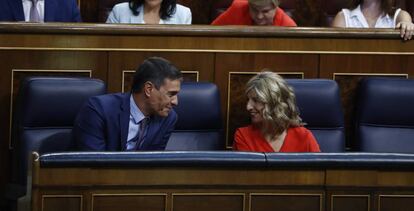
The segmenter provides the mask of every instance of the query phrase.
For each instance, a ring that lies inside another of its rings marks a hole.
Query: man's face
[[[271,2],[270,2],[267,4],[262,5],[258,5],[251,3],[249,3],[249,9],[250,15],[255,25],[273,25],[273,22],[276,11],[276,7],[277,8],[275,4]]]
[[[178,105],[178,101],[177,94],[179,93],[181,84],[181,80],[177,79],[175,80],[165,79],[163,85],[158,89],[157,90],[155,86],[151,89],[151,93],[149,99],[149,103],[150,109],[152,114],[158,115],[163,117],[167,117],[172,107]]]

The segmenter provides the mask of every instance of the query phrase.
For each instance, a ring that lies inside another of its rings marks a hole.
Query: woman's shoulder
[[[176,4],[176,7],[177,11],[182,11],[191,12],[190,8],[182,5],[180,4]]]
[[[128,9],[129,11],[129,2],[122,2],[124,3],[119,3],[114,6],[112,10],[115,11],[120,11]]]
[[[191,17],[191,12],[190,8],[187,7],[179,4],[177,4],[176,7],[176,13],[177,15],[186,16],[190,15]]]
[[[191,24],[192,20],[192,16],[190,8],[187,7],[179,4],[176,4],[176,10],[172,17],[173,18],[171,18],[165,22],[167,23],[172,24]]]
[[[288,129],[288,133],[293,134],[296,136],[308,136],[311,132],[310,130],[302,126],[297,126],[299,127],[291,127]]]

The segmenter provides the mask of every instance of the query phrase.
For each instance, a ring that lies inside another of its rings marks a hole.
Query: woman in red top
[[[292,27],[297,25],[279,6],[279,0],[234,0],[230,7],[212,22],[212,25],[268,25],[279,26]]]
[[[266,152],[320,152],[319,145],[310,131],[304,127],[301,119],[298,114],[294,92],[278,74],[271,72],[262,72],[250,79],[247,85],[246,92],[248,99],[246,108],[250,115],[252,124],[246,127],[238,128],[235,134],[235,138],[233,146],[233,150],[243,151]]]

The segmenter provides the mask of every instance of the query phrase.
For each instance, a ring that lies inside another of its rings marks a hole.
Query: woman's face
[[[258,101],[256,94],[253,90],[250,90],[247,94],[248,99],[247,103],[246,108],[250,115],[251,121],[254,124],[259,124],[263,122],[263,111],[265,106],[263,102]]]
[[[163,0],[145,0],[145,5],[151,7],[157,7],[161,5],[162,1]]]
[[[254,23],[254,25],[273,25],[274,15],[275,17],[277,7],[272,3],[274,2],[270,2],[266,5],[261,5],[249,4],[249,12],[252,19]]]

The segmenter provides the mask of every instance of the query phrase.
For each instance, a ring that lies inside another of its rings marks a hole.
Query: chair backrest
[[[356,138],[358,150],[366,152],[387,152],[414,153],[414,80],[404,79],[376,78],[366,78],[360,81],[358,89],[358,97],[356,115]]]
[[[295,93],[298,107],[302,120],[306,123],[305,127],[311,130],[317,140],[322,152],[340,152],[345,151],[344,117],[340,99],[339,88],[336,82],[332,80],[318,79],[287,79],[288,84],[293,88]]]
[[[224,149],[221,108],[219,91],[216,85],[212,83],[184,82],[181,86],[181,90],[178,96],[178,105],[174,108],[177,113],[178,119],[175,129],[172,134],[167,145],[166,150],[217,150]]]
[[[90,97],[107,93],[105,83],[98,79],[82,78],[56,77],[31,77],[25,79],[21,82],[13,119],[13,177],[17,184],[25,185],[27,173],[28,159],[32,151],[36,151],[40,153],[54,152],[71,150],[73,146],[72,142],[71,131],[75,117],[83,103]]]

